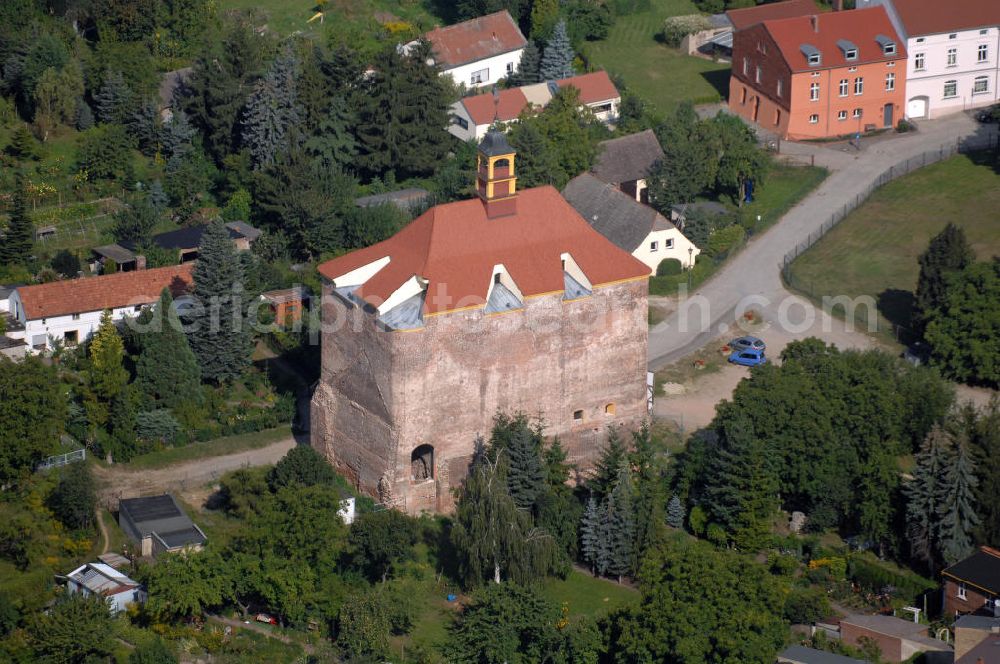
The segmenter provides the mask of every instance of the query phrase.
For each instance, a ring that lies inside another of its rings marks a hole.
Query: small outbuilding
[[[141,556],[154,556],[164,552],[175,552],[183,550],[200,550],[207,541],[207,536],[186,514],[171,494],[127,499],[121,499],[119,507],[119,525],[132,541],[139,545]]]
[[[869,664],[865,661],[799,645],[793,645],[781,652],[777,657],[776,664]]]
[[[918,653],[928,653],[928,661],[939,661],[930,654],[935,653],[945,653],[950,656],[953,647],[943,641],[929,637],[927,625],[887,615],[852,615],[842,619],[840,625],[841,641],[847,645],[856,646],[862,645],[862,639],[867,639],[875,643],[880,648],[883,662],[903,662]]]
[[[67,575],[67,590],[69,594],[81,593],[86,596],[100,596],[106,600],[113,615],[125,610],[130,605],[136,603],[144,603],[146,599],[146,594],[139,583],[104,563],[86,563]]]
[[[651,129],[601,142],[598,146],[598,155],[592,171],[595,176],[605,182],[613,185],[639,202],[648,203],[647,179],[656,163],[663,158],[664,152],[655,134]]]

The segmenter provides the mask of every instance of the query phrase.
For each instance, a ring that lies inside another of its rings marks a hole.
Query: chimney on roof
[[[147,258],[143,255],[136,255],[135,260],[135,269],[138,271],[146,269],[147,265]]]
[[[817,33],[819,32],[819,24],[818,26],[819,21],[817,15],[811,15],[810,19],[813,30]]]

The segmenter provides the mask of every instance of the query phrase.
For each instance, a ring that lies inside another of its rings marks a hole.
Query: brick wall
[[[953,616],[957,614],[962,614],[982,612],[987,598],[992,600],[993,596],[966,584],[965,591],[965,599],[959,597],[959,583],[951,579],[945,578],[943,594],[943,611],[945,616]]]
[[[528,299],[522,309],[490,316],[477,309],[427,317],[424,329],[407,332],[378,331],[370,316],[355,308],[345,314],[350,321],[366,323],[337,333],[323,332],[323,374],[313,402],[313,444],[338,466],[352,466],[362,488],[374,494],[381,476],[391,485],[394,498],[405,499],[408,512],[426,509],[450,510],[453,505],[452,489],[464,479],[477,435],[488,437],[495,412],[520,410],[545,418],[547,436],[558,435],[573,462],[589,466],[606,439],[606,427],[612,423],[635,427],[645,416],[645,382],[647,343],[647,283],[645,279],[596,289],[592,296],[564,303],[561,292]],[[424,444],[434,447],[434,482],[411,480],[411,451]],[[328,320],[327,306],[344,308],[337,302],[324,306],[324,320]],[[331,309],[330,315],[345,315]]]

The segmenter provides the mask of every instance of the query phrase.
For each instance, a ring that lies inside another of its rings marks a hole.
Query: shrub
[[[683,39],[688,35],[712,28],[708,17],[698,14],[691,15],[673,16],[666,19],[663,27],[662,36],[665,43],[673,47],[678,47]]]
[[[745,231],[741,226],[733,225],[712,232],[709,237],[708,246],[706,252],[709,256],[718,257],[724,256],[741,243],[745,236]]]
[[[898,133],[905,133],[914,130],[915,126],[909,121],[905,119],[900,119],[897,125],[896,129]]]
[[[656,271],[656,276],[674,276],[682,273],[683,269],[682,263],[677,259],[669,258],[661,261],[658,265]]]
[[[169,410],[165,409],[139,413],[136,417],[136,431],[139,438],[148,441],[158,441],[162,443],[172,442],[180,435],[181,427],[177,420]]]
[[[793,588],[786,600],[784,610],[784,616],[789,622],[797,624],[811,624],[830,614],[830,605],[824,592],[817,588]]]
[[[795,571],[798,566],[798,561],[794,556],[782,554],[774,557],[769,561],[771,570],[775,574],[783,576],[789,576]]]

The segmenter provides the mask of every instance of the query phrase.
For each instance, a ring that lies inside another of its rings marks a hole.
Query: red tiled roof
[[[523,48],[528,42],[508,12],[505,10],[453,25],[434,29],[424,35],[431,44],[438,63],[446,68],[454,67]]]
[[[595,72],[563,79],[555,82],[561,88],[572,86],[580,90],[580,101],[584,104],[591,104],[614,99],[620,97],[620,94],[605,70]]]
[[[323,263],[318,268],[323,277],[333,279],[388,256],[391,261],[360,287],[354,294],[377,307],[414,275],[428,280],[424,310],[428,314],[485,305],[494,265],[503,264],[525,297],[563,291],[564,283],[561,255],[568,252],[594,286],[648,276],[648,267],[607,240],[591,227],[552,186],[543,186],[518,192],[516,214],[489,219],[480,199],[472,199],[435,206],[388,240]]]
[[[929,34],[941,33],[1000,25],[1000,3],[995,0],[949,0],[945,2],[938,0],[895,0],[894,5],[903,24],[910,37]]]
[[[487,93],[473,96],[462,99],[462,103],[465,107],[474,123],[478,125],[487,125],[492,123],[494,119],[494,113],[499,121],[506,122],[517,119],[520,114],[528,105],[528,101],[520,88],[512,88],[499,91],[499,104],[495,105],[492,93]]]
[[[777,44],[790,68],[795,72],[809,71],[877,62],[906,59],[905,47],[892,25],[883,7],[878,6],[869,8],[826,13],[800,17],[765,21],[764,26]],[[802,48],[804,44],[817,48],[821,55],[821,65],[810,67]],[[846,40],[858,48],[857,58],[849,61],[844,57],[844,52],[838,44],[838,40]],[[896,43],[896,52],[892,55],[884,55],[881,46],[875,39],[880,35],[887,37]]]
[[[510,88],[499,92],[499,103],[497,107],[492,93],[485,93],[464,98],[461,101],[476,125],[490,125],[493,121],[495,111],[498,121],[507,122],[517,119],[529,103],[521,88]],[[558,80],[554,82],[559,88],[574,87],[579,90],[580,103],[587,105],[619,98],[620,94],[606,72],[604,70]]]
[[[27,320],[131,306],[150,304],[158,299],[163,288],[168,287],[176,295],[184,291],[192,282],[193,263],[186,263],[181,265],[112,274],[103,276],[79,278],[17,288]]]
[[[781,19],[815,14],[820,11],[812,0],[788,0],[784,2],[765,4],[753,7],[731,10],[726,13],[735,30],[743,29],[767,20]]]

